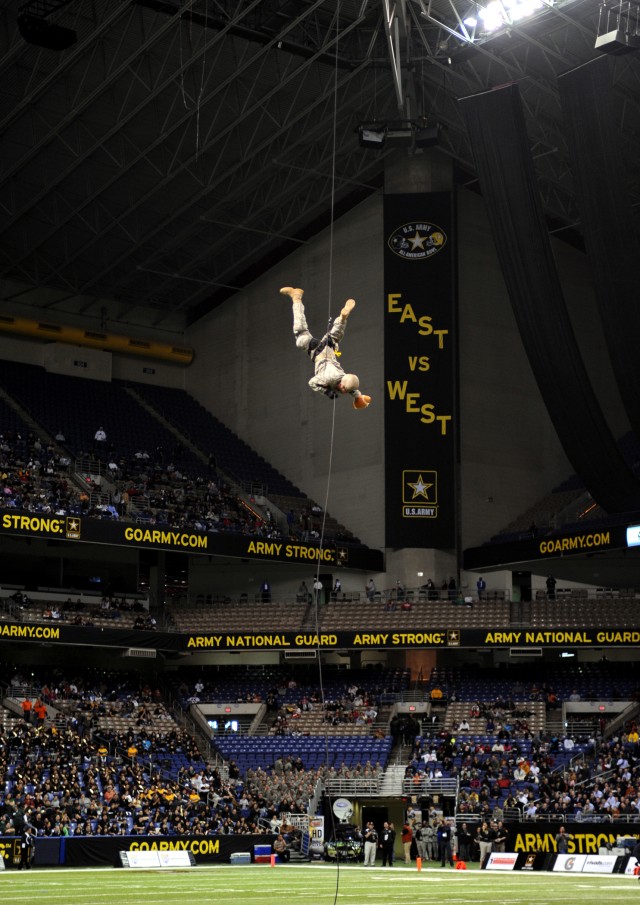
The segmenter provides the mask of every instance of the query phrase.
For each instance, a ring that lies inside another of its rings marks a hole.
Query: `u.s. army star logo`
[[[72,539],[79,539],[81,535],[81,519],[77,517],[67,517],[65,521],[65,533],[67,538]]]
[[[408,470],[403,472],[403,503],[422,503],[437,504],[437,472],[432,470]]]

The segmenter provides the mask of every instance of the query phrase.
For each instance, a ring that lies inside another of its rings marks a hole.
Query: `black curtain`
[[[538,192],[519,90],[515,84],[461,99],[460,104],[472,145],[481,187],[499,260],[523,343],[539,388],[559,439],[572,466],[596,501],[608,512],[615,513],[640,510],[640,487],[619,451],[593,391],[569,319],[552,252],[544,215]]]
[[[614,112],[613,81],[613,61],[606,55],[594,59],[560,77],[558,81],[564,119],[564,132],[568,146],[583,234],[591,268],[603,331],[621,397],[636,436],[640,437],[640,370],[638,366],[638,343],[640,339],[640,313],[636,274],[640,260],[640,249],[626,183],[619,130]]]

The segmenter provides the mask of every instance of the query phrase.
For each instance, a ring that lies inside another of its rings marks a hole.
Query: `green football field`
[[[196,867],[184,870],[66,869],[34,869],[28,872],[6,871],[0,874],[0,903],[8,905],[29,905],[46,902],[54,905],[218,905],[228,902],[237,905],[262,905],[275,902],[286,904],[327,905],[337,902],[346,905],[420,905],[426,903],[453,905],[496,905],[501,903],[587,905],[623,902],[640,895],[640,883],[633,877],[617,876],[530,874],[430,868],[418,872],[415,867],[371,868],[317,864],[309,865]]]

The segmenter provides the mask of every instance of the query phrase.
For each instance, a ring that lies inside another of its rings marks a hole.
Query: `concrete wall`
[[[198,323],[186,340],[198,348],[197,358],[186,374],[186,388],[306,493],[324,506],[328,491],[327,510],[373,547],[381,547],[384,540],[384,513],[382,503],[383,462],[382,275],[379,251],[382,242],[381,197],[375,196],[335,224],[332,274],[329,267],[331,251],[328,231],[281,263],[261,280]],[[307,355],[295,347],[290,301],[278,293],[282,285],[302,286],[310,329],[318,336],[325,332],[329,316],[337,316],[345,299],[353,296],[358,303],[349,320],[343,346],[343,366],[359,375],[362,389],[373,397],[373,405],[367,411],[354,411],[350,398],[340,398],[334,403],[306,387],[314,371]]]

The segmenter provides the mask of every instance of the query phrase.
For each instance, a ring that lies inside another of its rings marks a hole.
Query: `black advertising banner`
[[[485,629],[428,628],[398,631],[370,626],[357,631],[344,631],[315,634],[301,632],[261,633],[237,633],[221,631],[188,635],[186,643],[181,648],[189,651],[206,650],[294,650],[319,648],[323,650],[396,649],[478,648],[516,648],[523,650],[534,648],[564,648],[568,646],[586,649],[600,647],[637,647],[640,643],[640,630],[636,628],[570,628],[505,630],[497,627],[489,627]]]
[[[332,543],[322,547],[314,543],[302,542],[286,538],[275,540],[254,536],[226,533],[212,533],[166,526],[140,524],[123,521],[93,519],[75,516],[48,515],[11,509],[0,513],[0,533],[20,537],[62,540],[77,543],[92,543],[143,549],[155,549],[176,551],[197,555],[218,555],[294,563],[315,564],[320,562],[329,566],[364,569],[368,571],[383,571],[383,559],[381,551],[340,543]]]
[[[89,625],[81,626],[59,622],[15,622],[1,620],[0,625],[0,642],[30,642],[51,645],[81,645],[99,648],[138,648],[169,651],[180,651],[188,646],[188,637],[181,634],[157,631],[136,630],[132,628],[123,629],[99,627]]]
[[[424,194],[384,195],[384,277],[385,299],[384,354],[385,404],[386,546],[452,549],[456,546],[455,465],[456,457],[455,387],[456,357],[454,272],[455,248],[451,192]]]
[[[233,852],[253,852],[254,844],[270,845],[275,837],[270,835],[261,835],[163,836],[117,836],[105,838],[97,838],[92,836],[78,837],[66,837],[62,842],[59,863],[69,867],[96,866],[120,866],[119,852],[172,851],[185,851],[192,854],[197,864],[228,863]],[[38,848],[40,840],[36,841],[36,859],[34,863],[38,863]]]
[[[597,857],[601,848],[616,846],[618,837],[633,837],[637,836],[636,825],[619,822],[602,824],[585,822],[565,824],[569,835],[567,855],[571,856],[588,856]],[[506,849],[511,852],[542,853],[549,855],[557,852],[556,839],[560,822],[536,821],[532,823],[506,823],[507,835]],[[584,868],[575,864],[563,865],[563,871],[579,872]]]
[[[242,632],[219,629],[205,632],[181,633],[141,631],[61,624],[21,623],[0,621],[0,643],[25,642],[102,647],[127,648],[182,652],[315,650],[416,649],[459,648],[543,648],[572,646],[581,648],[608,647],[637,647],[640,643],[640,628],[573,628],[533,629],[521,628],[509,630],[497,627],[466,629],[443,627],[397,630],[370,625],[357,630],[315,633],[302,631]]]
[[[589,555],[597,552],[618,549],[625,549],[629,546],[628,533],[635,529],[625,525],[614,526],[599,530],[567,532],[501,543],[486,544],[482,547],[468,548],[463,554],[463,568],[473,571],[489,566],[505,565],[530,561],[539,563],[544,570],[543,560],[567,556]]]

